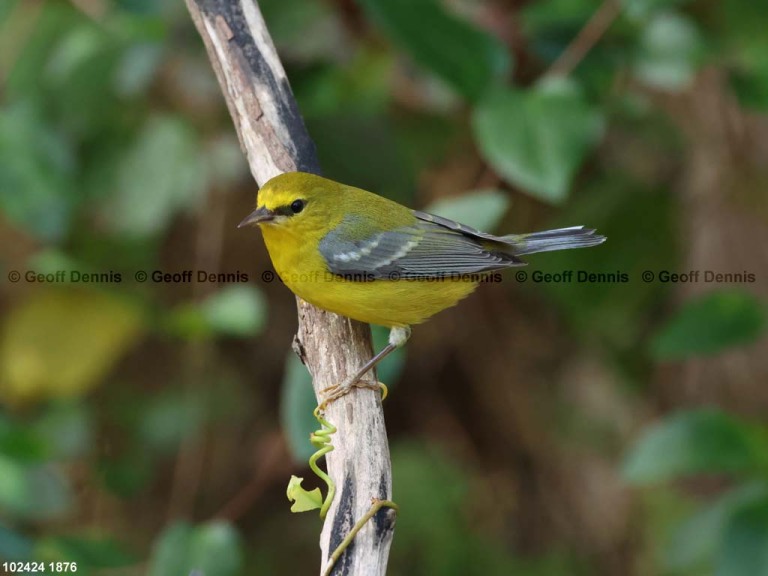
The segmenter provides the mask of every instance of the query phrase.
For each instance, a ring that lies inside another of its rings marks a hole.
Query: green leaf
[[[195,570],[205,576],[232,576],[239,573],[243,563],[242,543],[237,532],[230,524],[223,522],[210,522],[200,526],[193,532],[190,542],[190,560],[189,564],[190,572]]]
[[[441,199],[428,206],[425,211],[454,220],[483,231],[491,231],[501,222],[510,204],[508,195],[499,190],[479,190],[470,192],[458,197]]]
[[[652,355],[658,360],[679,360],[694,356],[712,355],[733,347],[748,344],[757,340],[765,331],[765,314],[763,306],[755,297],[745,292],[733,290],[713,292],[694,300],[687,302],[653,339],[651,346]]]
[[[446,11],[437,0],[359,0],[369,17],[385,31],[396,44],[408,52],[418,63],[436,74],[470,100],[478,100],[495,80],[507,74],[510,67],[510,58],[506,49],[498,39]]]
[[[160,44],[147,42],[138,42],[128,46],[121,56],[115,74],[115,92],[124,98],[143,95],[150,87],[153,79],[162,62],[163,50]]]
[[[30,499],[30,495],[29,490],[26,484],[26,469],[24,465],[10,458],[0,455],[0,510],[13,509]]]
[[[73,181],[74,161],[69,142],[48,125],[44,125],[39,113],[28,101],[0,110],[0,200],[0,209],[9,220],[41,238],[51,241],[62,239],[68,230],[73,210],[71,189]]]
[[[116,37],[110,34],[107,29],[86,18],[81,18],[54,44],[37,81],[44,87],[47,105],[54,114],[57,122],[67,133],[76,138],[102,137],[101,142],[105,142],[104,133],[120,122],[119,116],[125,113],[124,103],[117,100],[112,86],[117,60],[120,54],[120,47]]]
[[[182,305],[172,311],[166,319],[168,329],[179,337],[192,340],[208,338],[214,335],[221,335],[239,337],[250,337],[260,332],[266,321],[266,304],[262,294],[257,287],[245,284],[226,287],[210,296],[201,303],[190,303]]]
[[[28,520],[41,520],[61,517],[71,508],[72,496],[66,477],[52,464],[25,464],[0,455],[0,509],[5,515]]]
[[[205,300],[201,306],[203,316],[211,328],[218,333],[235,336],[245,337],[257,334],[265,324],[266,304],[261,292],[254,286],[246,284],[225,287]]]
[[[122,157],[117,176],[116,189],[102,209],[103,216],[116,231],[129,235],[144,236],[155,234],[164,229],[169,221],[178,211],[192,207],[202,198],[205,181],[205,167],[195,135],[185,122],[172,116],[158,116],[150,119],[145,125],[130,150]]]
[[[702,409],[678,414],[652,427],[631,450],[624,464],[623,471],[626,478],[634,484],[642,485],[670,480],[683,476],[704,473],[725,473],[741,475],[759,472],[765,468],[768,455],[768,440],[763,430],[753,425],[743,422],[715,409]]]
[[[307,369],[292,351],[286,357],[284,377],[281,388],[280,414],[281,426],[285,433],[289,449],[296,462],[305,462],[316,450],[309,440],[310,434],[320,427],[312,413],[316,405],[316,400],[312,386],[311,377]]]
[[[221,522],[211,522],[195,527],[187,523],[181,522],[171,525],[162,532],[155,543],[148,571],[149,576],[188,576],[195,571],[208,576],[232,576],[239,574],[243,561],[242,545],[239,536],[231,525]]]
[[[60,40],[46,67],[46,75],[47,79],[57,84],[63,84],[66,80],[70,79],[77,70],[90,61],[104,50],[108,41],[108,37],[103,30],[89,23],[75,27]]]
[[[165,319],[163,326],[168,332],[177,337],[188,340],[200,340],[212,337],[212,330],[205,319],[198,303],[185,303],[171,310]]]
[[[668,545],[664,558],[665,568],[675,572],[700,569],[710,565],[721,548],[726,527],[734,513],[745,505],[768,496],[768,488],[762,481],[742,486],[728,492],[714,501],[705,505],[678,527]]]
[[[177,388],[166,390],[156,395],[142,408],[139,432],[142,443],[151,449],[168,454],[177,450],[185,438],[192,435],[201,428],[205,418],[207,407],[207,399],[204,392],[195,390],[191,394]]]
[[[473,126],[476,140],[484,157],[501,176],[543,201],[559,203],[567,197],[573,176],[591,148],[596,145],[601,136],[603,123],[601,115],[586,103],[580,94],[574,90],[554,89],[550,86],[539,86],[526,91],[514,89],[494,91],[476,107],[473,117]]]
[[[149,564],[148,576],[188,576],[188,549],[194,528],[187,522],[177,522],[164,530],[155,542]]]
[[[733,514],[727,526],[723,544],[723,548],[716,567],[716,576],[768,576],[768,497],[758,501],[749,503]]]
[[[321,492],[319,488],[308,491],[301,486],[303,479],[292,474],[286,492],[288,500],[292,502],[291,511],[295,513],[309,511],[321,508],[323,500]]]
[[[672,92],[680,91],[688,87],[694,79],[703,50],[703,44],[697,29],[691,20],[681,15],[670,13],[662,13],[653,18],[644,29],[640,44],[640,50],[634,68],[634,73],[640,81],[651,87]]]

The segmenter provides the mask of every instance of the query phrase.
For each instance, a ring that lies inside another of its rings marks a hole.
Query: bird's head
[[[240,223],[238,227],[255,225],[293,229],[328,226],[330,216],[333,212],[332,207],[339,192],[340,184],[313,174],[298,172],[288,172],[274,177],[262,186],[257,195],[257,208]]]

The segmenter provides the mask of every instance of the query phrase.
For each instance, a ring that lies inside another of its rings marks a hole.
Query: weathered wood
[[[188,8],[206,47],[223,92],[253,176],[260,185],[279,173],[296,170],[319,173],[319,165],[314,146],[307,133],[285,74],[257,4],[254,0],[186,0]],[[321,574],[325,571],[330,555],[356,521],[369,510],[372,498],[391,500],[391,474],[388,444],[379,393],[366,389],[357,389],[327,407],[326,418],[339,429],[332,439],[335,450],[327,455],[328,472],[337,484],[337,494],[326,518],[320,541],[322,553]],[[339,383],[362,366],[372,353],[368,326],[321,310],[298,299],[299,326],[294,347],[312,375],[316,395],[326,387]],[[385,574],[394,527],[394,513],[385,507],[360,532],[335,565],[332,574],[339,575],[379,576]]]

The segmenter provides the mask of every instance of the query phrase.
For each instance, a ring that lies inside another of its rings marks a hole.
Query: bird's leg
[[[363,382],[362,378],[382,360],[395,350],[403,346],[408,340],[411,334],[411,328],[406,326],[404,327],[393,327],[390,332],[388,345],[385,347],[352,376],[348,378],[340,384],[329,387],[322,391],[325,396],[321,403],[320,407],[321,411],[330,403],[345,395],[354,387],[366,387],[376,389],[382,388],[382,384],[377,382],[373,383]]]

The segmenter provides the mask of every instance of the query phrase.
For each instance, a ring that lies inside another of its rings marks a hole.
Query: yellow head
[[[343,197],[342,186],[335,182],[309,173],[289,172],[277,176],[268,181],[258,192],[256,209],[240,223],[239,227],[256,224],[302,234],[312,230],[319,231],[326,230],[336,223],[338,211],[333,208],[338,208]]]

